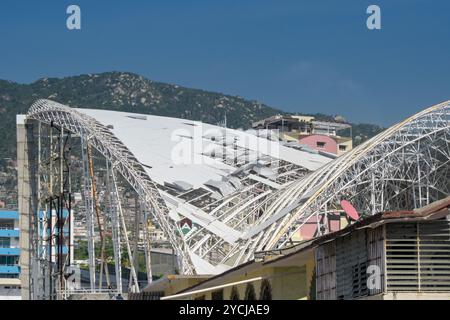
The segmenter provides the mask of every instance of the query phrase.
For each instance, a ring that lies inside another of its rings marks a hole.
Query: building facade
[[[353,149],[351,125],[341,122],[317,121],[314,117],[308,116],[284,116],[278,115],[253,123],[253,130],[277,131],[280,139],[287,142],[295,142],[315,150],[339,156]]]
[[[17,300],[21,298],[21,284],[19,276],[20,272],[19,259],[20,255],[19,234],[19,216],[17,211],[0,211],[0,300]]]
[[[183,283],[178,283],[177,292],[168,289],[161,281],[150,285],[142,291],[151,298],[159,295],[159,299],[202,300],[400,300],[450,299],[450,196],[419,209],[408,211],[382,212],[361,220],[341,230],[316,238],[305,241],[295,246],[280,250],[255,253],[255,260],[181,290]]]
[[[318,300],[348,300],[359,299],[368,300],[419,299],[450,299],[450,197],[413,211],[406,211],[388,212],[376,215],[351,228],[349,233],[340,232],[330,241],[324,242],[315,249],[316,255],[316,291]]]

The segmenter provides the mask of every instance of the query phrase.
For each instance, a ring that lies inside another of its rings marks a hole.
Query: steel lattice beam
[[[55,123],[74,133],[87,138],[90,144],[112,163],[114,167],[136,191],[160,225],[178,255],[180,268],[184,274],[191,274],[195,272],[188,250],[180,231],[177,225],[170,222],[168,216],[168,210],[157,188],[147,175],[144,169],[134,156],[109,130],[94,119],[75,110],[55,102],[47,100],[38,100],[30,109],[27,115],[28,118],[40,121],[49,124]]]
[[[445,102],[427,109],[390,128],[310,175],[272,196],[276,198],[271,208],[265,213],[267,219],[289,206],[293,206],[284,216],[254,236],[255,242],[251,245],[256,250],[277,249],[286,245],[287,241],[312,217],[326,217],[329,211],[340,209],[339,200],[349,199],[361,213],[372,214],[386,210],[413,209],[450,195],[450,102]],[[318,231],[318,235],[329,232],[325,224]]]
[[[177,223],[169,217],[169,209],[164,199],[170,196],[150,179],[143,167],[129,150],[114,136],[110,130],[91,117],[63,105],[47,100],[40,100],[31,107],[27,117],[49,124],[55,122],[67,129],[88,139],[90,144],[99,151],[138,193],[142,202],[154,216],[179,256],[183,274],[196,273],[192,253],[214,266],[221,265],[235,266],[252,258],[255,251],[280,248],[307,222],[315,216],[318,226],[318,235],[329,232],[327,225],[328,215],[340,209],[339,200],[349,199],[361,213],[372,214],[380,211],[418,207],[449,194],[450,155],[449,118],[450,103],[446,102],[427,109],[394,126],[311,174],[303,168],[281,163],[279,167],[286,171],[286,180],[282,179],[281,189],[275,190],[249,179],[242,180],[244,188],[214,203],[208,203],[204,208],[206,213],[227,226],[242,234],[236,243],[228,243],[219,235],[199,226],[184,238]]]

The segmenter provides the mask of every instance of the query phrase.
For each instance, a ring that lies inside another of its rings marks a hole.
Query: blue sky
[[[0,5],[0,78],[28,84],[42,77],[54,77],[110,71],[128,71],[141,74],[149,79],[220,92],[257,100],[280,109],[302,113],[319,112],[342,115],[351,121],[390,125],[423,108],[450,98],[450,2],[446,0],[370,0],[299,0],[183,1],[165,0],[157,1],[121,0],[69,1],[61,0],[45,1],[1,0]],[[66,29],[66,9],[69,4],[78,4],[82,11],[82,31],[70,31]],[[371,4],[378,4],[382,11],[382,30],[371,31],[366,28],[366,8]]]

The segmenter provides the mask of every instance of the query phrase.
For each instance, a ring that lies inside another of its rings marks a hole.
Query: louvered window
[[[387,225],[386,235],[387,239],[386,243],[387,265],[387,291],[416,291],[420,292],[429,291],[450,291],[450,225],[447,219],[416,223],[397,223]]]

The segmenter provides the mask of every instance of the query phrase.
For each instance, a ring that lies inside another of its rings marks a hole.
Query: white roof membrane
[[[260,156],[269,156],[292,163],[313,171],[330,161],[330,159],[315,153],[311,153],[282,146],[280,143],[267,140],[242,131],[235,130],[189,120],[166,117],[103,110],[85,109],[77,109],[77,111],[92,117],[111,130],[114,134],[134,155],[143,166],[151,179],[162,185],[166,182],[172,184],[183,182],[190,184],[195,188],[204,187],[209,180],[222,181],[223,177],[230,175],[236,168],[211,157],[211,150],[221,150],[225,145],[227,155],[233,154],[235,145],[237,147],[236,154],[241,157],[246,156],[251,159],[256,159]],[[218,152],[217,156],[221,161],[222,153]]]

